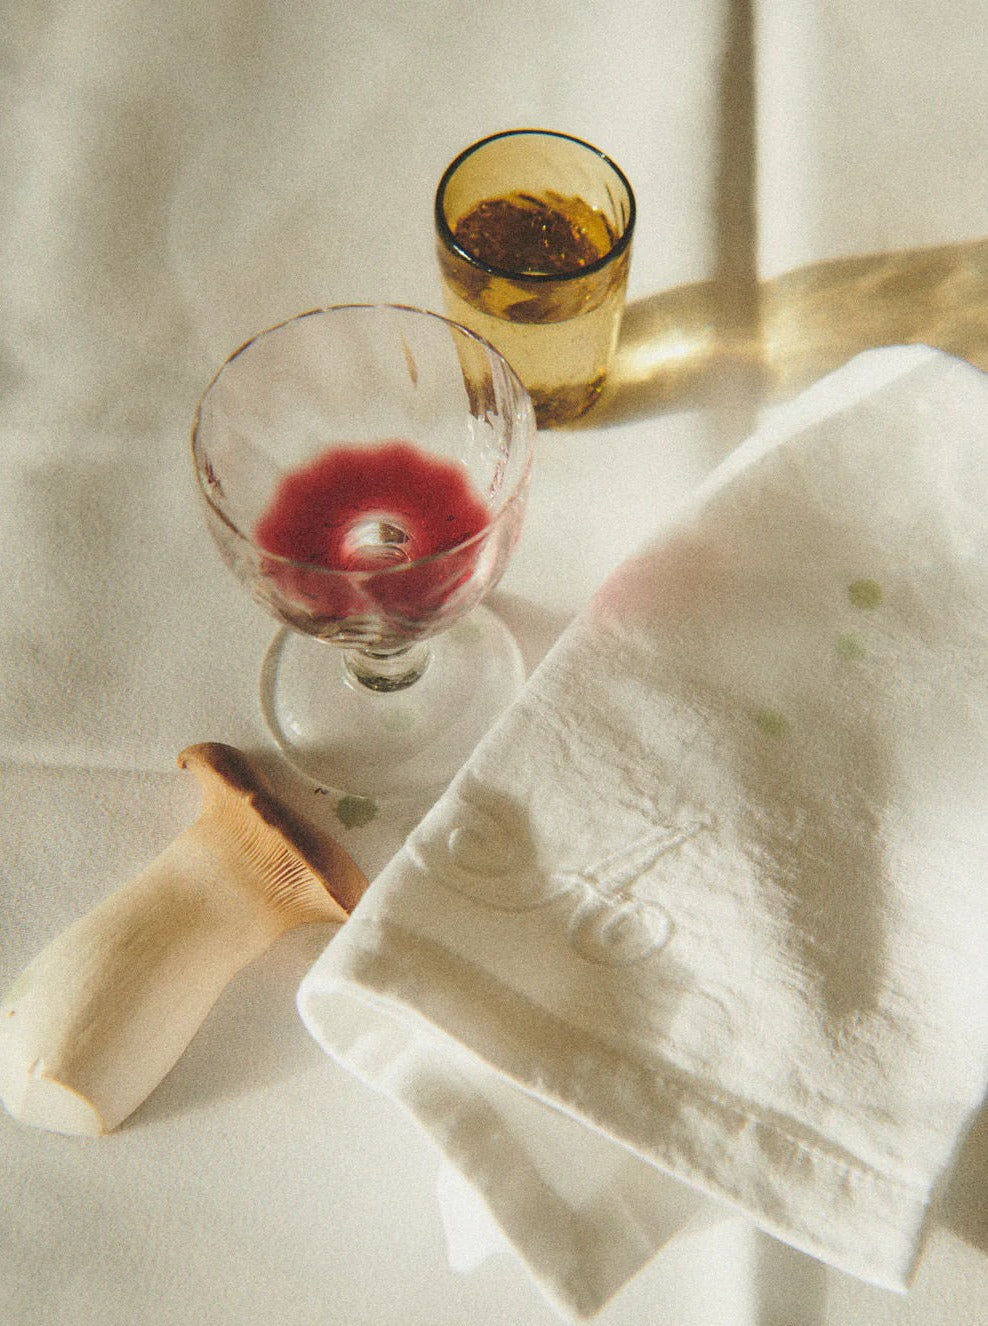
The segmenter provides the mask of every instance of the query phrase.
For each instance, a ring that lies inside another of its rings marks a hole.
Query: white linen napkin
[[[988,1058],[988,378],[968,365],[922,346],[867,352],[787,405],[720,467],[667,529],[611,577],[539,668],[520,698],[375,883],[298,991],[302,1020],[326,1051],[411,1111],[476,1190],[550,1297],[567,1313],[590,1316],[677,1230],[702,1217],[707,1195],[745,1211],[759,1227],[845,1271],[889,1288],[905,1288],[916,1263],[930,1198],[985,1090]]]

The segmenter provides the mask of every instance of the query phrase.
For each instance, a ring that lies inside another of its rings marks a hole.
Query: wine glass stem
[[[346,651],[344,656],[345,666],[350,677],[361,686],[372,691],[387,693],[402,690],[415,683],[424,673],[429,664],[431,656],[428,644],[421,642],[415,644],[388,650],[356,649]]]

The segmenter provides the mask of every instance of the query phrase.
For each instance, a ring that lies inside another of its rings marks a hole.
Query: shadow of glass
[[[814,264],[756,284],[746,305],[735,292],[725,297],[723,278],[669,290],[628,305],[611,377],[589,421],[597,428],[672,410],[718,405],[742,390],[767,402],[795,394],[866,349],[897,344],[926,343],[988,370],[988,239],[954,245],[846,258]]]
[[[714,280],[673,289],[627,305],[614,363],[600,400],[587,420],[594,427],[609,426],[670,411],[709,405],[728,396],[743,381],[761,391],[766,374],[757,330],[733,320],[726,326],[718,286]]]
[[[927,343],[988,370],[988,238],[977,242],[843,259],[799,269],[766,283],[762,289],[762,343],[774,393],[793,394],[866,348],[894,344]]]

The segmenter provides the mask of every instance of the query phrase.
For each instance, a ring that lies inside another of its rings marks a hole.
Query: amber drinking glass
[[[540,427],[565,424],[584,414],[600,396],[615,350],[624,304],[635,218],[635,200],[631,186],[621,170],[597,148],[566,134],[521,128],[494,135],[468,147],[445,169],[434,200],[437,249],[447,314],[491,341],[511,364],[529,391]]]

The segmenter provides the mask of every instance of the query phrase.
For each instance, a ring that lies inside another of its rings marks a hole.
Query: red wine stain
[[[261,569],[286,595],[319,616],[339,620],[365,613],[386,611],[415,621],[434,614],[472,572],[480,542],[458,548],[487,526],[491,512],[460,467],[431,456],[402,439],[389,439],[371,447],[335,446],[283,477],[270,504],[257,523],[253,534],[260,548],[297,565],[266,561]],[[325,571],[363,574],[326,575]]]

